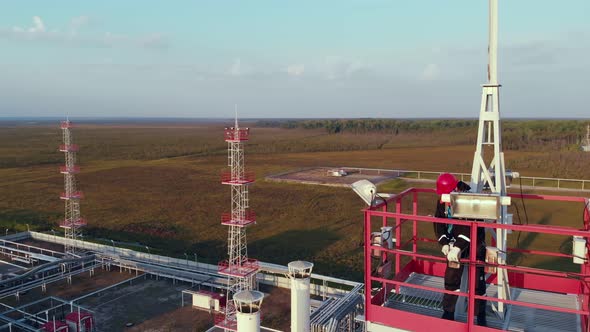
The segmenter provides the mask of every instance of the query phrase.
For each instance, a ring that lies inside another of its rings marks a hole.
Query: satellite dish
[[[377,189],[374,184],[367,180],[360,180],[353,183],[352,182],[351,187],[356,194],[364,200],[367,205],[372,206],[375,199],[377,193]]]

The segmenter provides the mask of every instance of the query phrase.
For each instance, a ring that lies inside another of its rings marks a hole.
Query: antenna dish
[[[377,188],[374,184],[367,180],[360,180],[350,185],[352,189],[367,205],[372,206],[374,202],[377,192]]]

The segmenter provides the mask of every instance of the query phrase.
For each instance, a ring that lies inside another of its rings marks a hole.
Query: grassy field
[[[82,213],[90,223],[84,233],[95,238],[150,245],[152,251],[183,257],[197,252],[200,260],[214,263],[226,256],[227,227],[220,225],[220,214],[229,210],[229,188],[220,184],[220,172],[226,168],[227,154],[221,125],[82,125],[74,130],[75,139],[81,148],[78,159],[83,171],[78,176],[79,188],[87,194],[82,204]],[[283,264],[295,259],[307,259],[316,263],[318,273],[359,278],[362,270],[361,227],[363,203],[350,189],[268,182],[262,180],[266,175],[303,167],[328,166],[350,166],[464,172],[470,171],[475,146],[466,143],[465,133],[450,129],[427,135],[411,133],[395,136],[383,133],[329,135],[323,130],[264,128],[253,127],[246,148],[247,168],[256,172],[258,181],[251,186],[250,206],[258,215],[257,225],[248,229],[249,255],[262,260]],[[57,229],[57,223],[63,215],[63,203],[59,198],[64,178],[57,172],[64,156],[56,150],[62,139],[58,126],[0,127],[0,227],[15,231],[29,228],[41,230]],[[586,154],[570,152],[535,151],[506,151],[507,166],[519,171],[524,175],[590,178]],[[581,212],[562,206],[550,207],[534,204],[528,207],[528,222],[579,225]],[[522,237],[517,242],[530,247],[546,247],[556,245],[558,250],[567,250],[564,240]],[[383,185],[386,191],[398,191],[410,185],[399,180]],[[512,257],[537,266],[549,264],[533,257]],[[428,215],[434,207],[434,197],[425,197],[422,205]],[[423,229],[431,237],[432,229]],[[516,244],[516,235],[510,238]]]

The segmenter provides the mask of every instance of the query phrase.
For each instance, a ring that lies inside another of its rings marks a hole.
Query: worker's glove
[[[447,255],[447,260],[450,262],[459,262],[459,258],[461,250],[457,247],[452,247],[449,251]]]
[[[441,250],[444,256],[447,256],[450,250],[450,247],[447,243],[445,246],[444,244]]]

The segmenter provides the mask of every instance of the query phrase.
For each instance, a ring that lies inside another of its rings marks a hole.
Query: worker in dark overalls
[[[447,266],[445,271],[444,284],[445,290],[454,291],[460,291],[462,272],[463,274],[463,265],[459,263],[460,259],[469,257],[470,245],[473,243],[477,245],[477,259],[481,261],[485,260],[486,249],[485,238],[485,228],[479,228],[477,234],[477,239],[470,239],[470,226],[435,223],[434,228],[439,243],[442,247],[442,252],[447,258]],[[438,195],[448,194],[454,191],[465,192],[471,190],[470,186],[463,182],[457,180],[452,174],[444,173],[438,177],[436,191]],[[459,296],[444,293],[442,305],[444,311],[442,319],[455,320],[455,305]],[[486,326],[486,300],[476,300],[474,312],[477,318],[477,324],[481,326]],[[477,295],[484,295],[486,291],[485,275],[483,265],[476,267],[476,289],[475,291]],[[436,208],[435,217],[440,218],[453,218],[450,205],[440,201],[440,196]]]

